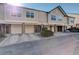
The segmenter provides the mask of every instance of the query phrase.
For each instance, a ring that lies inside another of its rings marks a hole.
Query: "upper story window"
[[[56,16],[55,15],[51,15],[51,20],[56,20]]]
[[[62,21],[63,17],[61,16],[56,16],[56,18],[58,21]]]
[[[21,10],[19,8],[15,7],[10,7],[10,10],[9,11],[11,16],[17,17],[21,17]]]
[[[69,23],[75,24],[74,23],[74,19],[76,18],[70,17],[69,19]]]
[[[34,18],[34,13],[31,13],[31,18]]]
[[[34,13],[28,12],[26,12],[26,17],[30,18],[34,18]]]
[[[63,17],[61,16],[59,16],[51,15],[51,20],[53,20],[62,21]]]
[[[30,13],[28,12],[26,12],[26,17],[30,17]]]
[[[71,20],[71,23],[74,23],[74,20]]]

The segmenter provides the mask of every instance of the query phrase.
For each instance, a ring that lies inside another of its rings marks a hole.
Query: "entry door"
[[[35,31],[36,32],[41,32],[41,26],[39,25],[37,25],[34,27]]]
[[[4,24],[0,24],[0,32],[5,33],[10,33],[11,25],[6,24],[8,25]]]
[[[11,32],[11,25],[10,24],[5,26],[6,28],[6,32],[7,34]]]
[[[57,26],[58,32],[62,32],[62,26]]]

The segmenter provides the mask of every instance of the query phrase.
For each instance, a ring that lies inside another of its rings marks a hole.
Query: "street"
[[[79,54],[79,33],[74,33],[74,34],[62,36],[54,38],[48,39],[43,40],[45,39],[42,40],[38,40],[27,42],[20,43],[8,46],[4,47],[0,47],[0,55],[74,55]]]

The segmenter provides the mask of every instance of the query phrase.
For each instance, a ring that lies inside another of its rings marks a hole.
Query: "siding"
[[[21,17],[15,17],[10,15],[12,14],[9,14],[13,11],[12,10],[8,11],[10,10],[7,10],[13,6],[5,5],[5,19],[9,21],[10,20],[25,21],[23,22],[25,22],[29,21],[39,23],[43,23],[41,22],[46,23],[47,19],[47,13],[41,11],[31,10],[30,9],[17,7],[17,9],[19,9],[21,13]],[[33,12],[34,14],[34,18],[27,18],[26,16],[26,12]]]
[[[64,16],[60,11],[58,8],[52,11],[48,14],[48,23],[52,24],[63,25],[67,25],[67,17],[64,17]],[[56,21],[52,20],[51,19],[51,15],[62,16],[63,18],[61,21],[57,20]]]
[[[4,20],[4,4],[1,4],[0,2],[0,20]]]

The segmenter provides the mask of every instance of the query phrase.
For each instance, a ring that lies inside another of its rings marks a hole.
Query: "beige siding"
[[[47,16],[48,18],[47,13],[42,12],[38,12],[38,22],[43,23],[47,23]]]
[[[4,20],[4,4],[0,3],[0,20]]]
[[[27,21],[35,21],[36,22],[38,18],[38,11],[36,11],[28,9],[22,8],[23,10],[23,19]],[[26,12],[30,12],[34,13],[34,18],[27,18],[26,16]]]
[[[10,20],[11,22],[11,20],[15,20],[20,21],[26,23],[28,21],[32,22],[31,23],[33,22],[34,24],[34,22],[40,24],[38,23],[43,23],[41,22],[46,23],[47,19],[47,13],[40,11],[28,9],[27,8],[17,7],[17,9],[15,10],[17,10],[21,13],[21,17],[16,17],[11,15],[12,10],[9,9],[14,8],[16,8],[9,5],[5,5],[5,19],[9,21]],[[34,18],[27,18],[26,16],[26,12],[30,12],[34,13]],[[13,22],[14,21],[12,21],[12,22]]]
[[[30,25],[25,25],[25,33],[34,33],[34,26]]]
[[[75,28],[76,24],[79,24],[79,14],[67,14],[70,16],[75,17],[74,23],[73,27],[74,26]]]
[[[11,33],[14,34],[18,33],[22,33],[22,25],[18,24],[19,25],[15,24],[12,24],[11,27]]]
[[[58,8],[52,11],[48,14],[48,22],[51,24],[63,25],[67,25],[67,17],[63,17],[65,16],[61,13],[63,12],[60,12],[60,10]],[[58,20],[54,21],[56,20],[51,20],[51,15],[61,16],[63,19],[60,21]]]
[[[8,20],[15,20],[19,21],[23,19],[22,16],[22,12],[23,10],[22,9],[17,7],[16,10],[14,6],[6,5],[5,6],[5,19]],[[11,14],[16,12],[20,12],[21,13],[21,17],[11,16],[13,15]],[[13,10],[14,8],[14,12]]]

